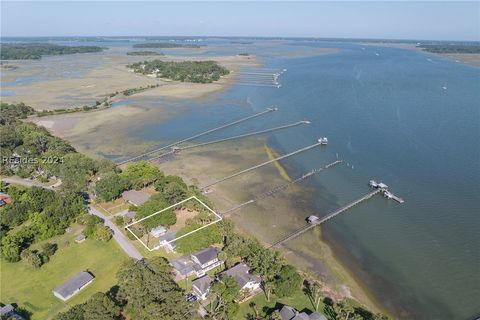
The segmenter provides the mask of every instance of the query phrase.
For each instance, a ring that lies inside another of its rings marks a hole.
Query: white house
[[[207,248],[202,250],[198,252],[191,255],[191,258],[194,263],[194,267],[197,277],[200,277],[210,270],[214,269],[215,267],[219,266],[224,262],[218,259],[218,250],[212,247]]]
[[[225,271],[220,274],[221,276],[225,275],[234,278],[238,282],[240,286],[240,290],[248,294],[259,289],[261,282],[261,277],[251,274],[248,266],[244,263],[240,263]]]
[[[192,282],[192,289],[195,295],[201,300],[205,300],[210,290],[211,284],[213,281],[211,277],[207,275],[197,279]]]

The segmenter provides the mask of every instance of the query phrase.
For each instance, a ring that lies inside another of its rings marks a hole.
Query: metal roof
[[[54,292],[65,298],[67,298],[73,294],[94,279],[94,276],[88,272],[84,271],[82,271],[58,287],[54,289]]]

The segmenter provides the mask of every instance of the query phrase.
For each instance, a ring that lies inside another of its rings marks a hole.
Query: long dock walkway
[[[311,122],[304,120],[303,121],[299,121],[294,123],[284,125],[271,128],[259,131],[243,134],[212,141],[210,141],[203,143],[182,147],[180,147],[176,150],[185,150],[209,145],[228,141],[247,137],[271,132],[289,128],[304,124],[308,124]]]
[[[155,153],[175,146],[180,144],[211,133],[243,122],[263,115],[272,112],[279,110],[276,108],[269,108],[264,111],[248,116],[220,126],[194,135],[184,139],[175,142],[157,149],[144,153],[126,160],[117,163],[117,165],[122,165],[136,160]]]
[[[213,182],[200,188],[202,190],[206,189],[212,186],[222,182],[238,176],[254,170],[269,164],[286,158],[314,148],[319,146],[323,144],[324,143],[319,140],[319,142],[303,148],[297,150],[287,154],[270,160],[248,168],[240,171],[228,176]]]
[[[323,223],[324,223],[338,215],[363,202],[382,192],[383,191],[379,189],[375,189],[375,190],[350,203],[339,209],[318,220],[300,228],[287,235],[274,243],[269,247],[277,247],[282,244],[292,239],[297,237]]]
[[[324,166],[324,167],[312,170],[293,180],[283,184],[277,186],[265,192],[260,194],[249,200],[239,204],[221,213],[224,215],[228,215],[242,208],[247,205],[266,198],[270,197],[283,190],[293,185],[301,182],[324,170],[334,166],[343,162],[343,160],[338,160]]]

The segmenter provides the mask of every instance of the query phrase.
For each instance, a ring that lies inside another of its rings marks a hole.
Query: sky
[[[141,1],[104,1],[100,2],[74,1],[58,1],[54,2],[34,1],[5,1],[1,0],[1,36],[158,36],[236,36],[313,37],[377,38],[400,39],[440,40],[480,40],[480,2],[436,1],[383,1],[369,2],[363,1],[277,2],[271,1],[263,2],[249,1],[241,2],[225,1],[207,2],[197,1],[191,2]]]

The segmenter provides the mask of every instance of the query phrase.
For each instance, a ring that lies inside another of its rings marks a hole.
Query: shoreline
[[[373,292],[355,277],[354,272],[334,254],[334,247],[323,237],[321,227],[292,240],[286,245],[280,248],[287,260],[298,268],[301,272],[314,277],[324,283],[327,290],[334,298],[350,297],[358,301],[372,311],[391,315],[374,296]],[[257,238],[263,245],[268,245],[273,242],[274,238],[286,233],[285,227],[305,222],[291,211],[303,210],[294,203],[295,197],[309,194],[308,187],[300,185],[293,185],[276,196],[274,201],[268,200],[250,205],[239,211],[233,213],[229,217],[235,224],[237,232]],[[251,193],[265,192],[265,186],[258,186],[263,180],[268,185],[267,189],[286,181],[276,164],[262,169],[252,175],[236,177],[240,181],[226,182],[213,188],[213,192],[208,195],[220,212],[250,198],[246,189],[252,188]],[[226,155],[220,151],[209,150],[209,152],[189,152],[187,162],[182,154],[175,160],[157,165],[167,174],[179,175],[190,183],[201,185],[211,180],[206,173],[209,166],[214,166],[216,171],[232,172],[232,168],[224,164],[225,160],[237,156],[232,154]],[[253,163],[252,155],[259,162],[270,157],[264,144],[257,141],[240,142],[235,144],[249,147],[250,153],[243,162]],[[271,217],[271,223],[264,217],[273,210],[283,211],[283,216]],[[312,242],[316,244],[312,250],[303,250],[300,248],[312,248]],[[285,167],[277,164],[286,172]],[[195,167],[190,163],[196,163]]]
[[[360,42],[357,44],[372,46],[376,46],[390,48],[396,48],[401,49],[410,50],[422,53],[426,55],[432,55],[449,59],[455,62],[460,63],[476,68],[480,68],[480,54],[472,53],[473,54],[465,53],[438,53],[430,52],[418,47],[414,44],[404,43],[384,43],[380,42],[378,43]]]

